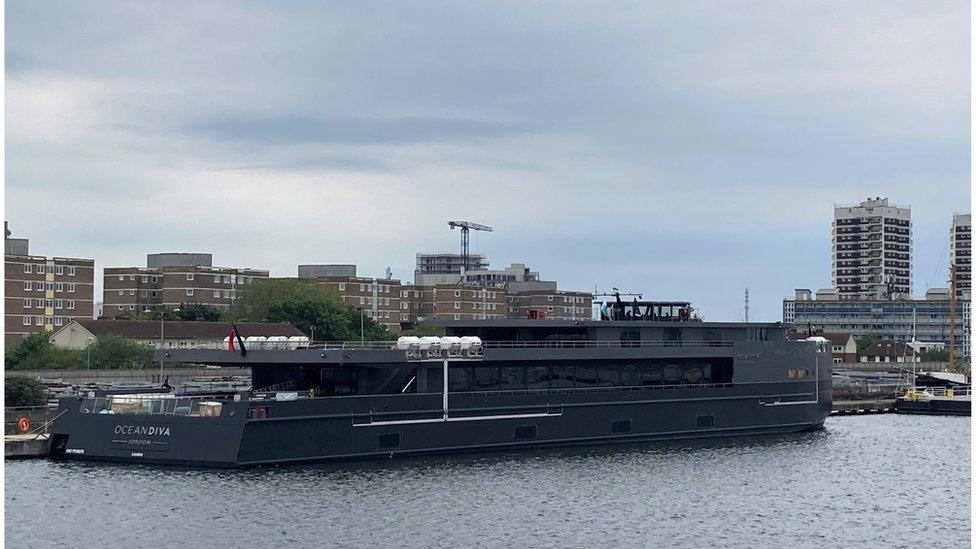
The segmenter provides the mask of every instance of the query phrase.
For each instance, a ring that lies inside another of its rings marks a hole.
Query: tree
[[[5,368],[11,370],[76,369],[84,366],[84,351],[58,349],[51,344],[48,332],[36,332],[25,337],[16,345],[5,350]]]
[[[142,311],[135,316],[134,320],[153,321],[160,321],[160,316],[162,315],[164,321],[170,321],[183,320],[180,313],[171,308],[155,308],[148,311]],[[122,315],[115,318],[130,318],[123,315]]]
[[[219,321],[221,318],[221,312],[215,307],[209,305],[198,303],[191,303],[187,304],[181,304],[179,308],[178,315],[181,320],[190,321]]]
[[[5,367],[9,370],[39,370],[82,369],[87,367],[89,355],[91,360],[91,368],[107,368],[111,369],[134,368],[141,368],[153,363],[152,350],[144,345],[127,340],[113,334],[106,334],[100,337],[86,349],[79,350],[61,349],[50,343],[48,334],[43,332],[29,335],[5,352]]]
[[[114,334],[103,334],[89,348],[92,369],[110,369],[143,368],[153,363],[153,351],[148,346],[124,339]]]
[[[876,334],[868,334],[854,338],[857,348],[858,357],[866,350],[872,346],[882,341],[881,337]]]
[[[252,282],[238,290],[238,296],[226,317],[233,321],[242,320],[280,322],[288,322],[310,336],[314,328],[315,339],[322,341],[349,341],[363,339],[371,341],[395,339],[395,334],[344,301],[331,289],[309,281],[293,279],[266,279]]]
[[[9,407],[24,406],[42,406],[46,404],[48,393],[47,387],[38,381],[24,376],[10,376],[5,379],[5,406]]]
[[[930,349],[927,349],[921,352],[920,356],[921,362],[948,362],[949,358],[949,353],[947,349],[939,349],[934,348]]]
[[[435,336],[440,337],[444,336],[446,332],[444,328],[440,327],[417,327],[400,332],[402,336],[414,336],[418,337],[429,336]]]

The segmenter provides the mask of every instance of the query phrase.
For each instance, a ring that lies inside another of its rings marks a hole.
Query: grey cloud
[[[600,3],[514,4],[423,1],[383,5],[359,2],[207,3],[13,2],[7,8],[7,216],[16,232],[36,240],[38,253],[95,255],[100,265],[137,264],[147,250],[210,247],[221,257],[290,274],[301,261],[355,261],[370,275],[388,266],[407,277],[415,251],[457,247],[444,220],[463,216],[499,226],[482,244],[495,265],[524,260],[570,289],[617,282],[656,295],[697,300],[712,318],[739,318],[742,287],[750,285],[757,318],[777,319],[781,295],[793,287],[827,284],[830,206],[881,194],[914,206],[916,291],[945,275],[942,249],[948,218],[970,200],[969,3],[962,0],[932,3],[869,1],[823,5],[759,1],[731,4],[692,0],[678,3],[620,2],[611,9]],[[179,221],[184,214],[204,220],[187,230]],[[291,198],[268,204],[284,188]],[[173,193],[197,193],[190,201]]]

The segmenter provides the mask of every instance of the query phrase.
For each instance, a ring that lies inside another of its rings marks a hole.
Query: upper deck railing
[[[537,348],[554,349],[598,349],[602,348],[617,349],[623,348],[676,347],[733,347],[734,341],[706,341],[644,340],[626,341],[610,340],[544,341],[483,341],[482,347],[488,349],[533,349]],[[397,350],[397,345],[395,341],[376,341],[350,342],[318,342],[311,344],[308,348],[325,349],[354,350]]]

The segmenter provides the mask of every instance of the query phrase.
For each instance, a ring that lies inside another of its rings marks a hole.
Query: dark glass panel
[[[550,369],[546,366],[529,366],[527,369],[527,387],[530,389],[550,389]]]
[[[667,363],[663,369],[663,380],[665,385],[673,385],[682,383],[682,372],[680,366],[675,363]]]
[[[525,375],[525,367],[502,367],[500,370],[500,390],[525,390],[525,385],[524,377]]]
[[[634,364],[626,364],[621,371],[620,386],[638,386],[642,384],[639,368]]]
[[[492,367],[478,367],[474,369],[476,373],[475,375],[476,385],[475,390],[482,391],[493,390],[497,390],[499,386],[499,369]]]
[[[663,385],[663,379],[662,366],[658,364],[645,364],[641,369],[642,385]]]
[[[576,368],[576,373],[575,377],[576,381],[576,387],[594,387],[599,385],[599,372],[598,368],[591,366],[586,366],[578,365]]]
[[[573,365],[560,365],[558,366],[553,366],[551,369],[552,388],[573,388],[575,376]]]
[[[611,365],[609,366],[603,366],[599,367],[599,371],[598,384],[601,386],[618,386],[620,382],[620,365]]]

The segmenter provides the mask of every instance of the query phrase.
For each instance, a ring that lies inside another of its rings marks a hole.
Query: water
[[[876,415],[830,418],[824,431],[773,437],[477,454],[231,471],[32,461],[6,463],[6,543],[11,548],[50,547],[423,547],[646,547],[968,547],[970,538],[970,418]]]

